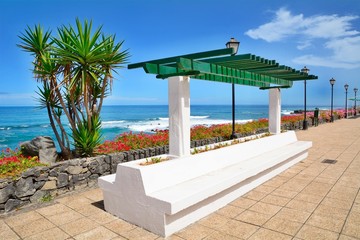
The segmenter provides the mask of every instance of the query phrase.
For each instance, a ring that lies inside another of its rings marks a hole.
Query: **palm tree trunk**
[[[51,108],[52,115],[50,121],[53,122],[53,120],[52,116],[54,116],[54,118],[58,125],[61,131],[62,135],[62,139],[60,139],[60,136],[58,136],[57,137],[60,147],[62,151],[62,154],[66,160],[72,158],[72,155],[70,147],[70,142],[66,132],[64,128],[62,123],[61,123],[60,119],[55,113],[53,108]],[[58,135],[56,127],[54,130],[54,132]],[[50,111],[50,107],[49,110],[47,111]],[[65,137],[65,142],[64,140]],[[55,125],[53,126],[55,127]]]
[[[102,108],[103,100],[105,97],[105,93],[107,85],[108,79],[108,75],[106,74],[104,78],[102,87],[101,91],[101,95],[100,100],[97,111],[98,114],[100,114]]]

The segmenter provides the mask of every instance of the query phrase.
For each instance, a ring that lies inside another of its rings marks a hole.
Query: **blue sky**
[[[300,70],[305,65],[310,69],[310,73],[319,76],[319,80],[307,82],[308,105],[319,106],[329,106],[331,93],[329,79],[333,77],[336,81],[334,88],[334,105],[343,106],[345,101],[344,83],[349,83],[349,97],[354,97],[353,87],[360,88],[360,7],[359,0],[305,0],[301,1],[259,0],[246,1],[242,0],[154,0],[150,1],[138,0],[0,0],[0,76],[1,80],[0,97],[0,106],[36,105],[35,97],[36,83],[30,70],[32,58],[29,54],[20,50],[16,45],[19,41],[18,35],[28,26],[32,27],[39,23],[46,29],[51,29],[56,37],[56,27],[69,24],[74,25],[76,18],[92,20],[94,27],[103,25],[103,31],[108,34],[115,34],[118,41],[125,40],[124,47],[130,50],[130,63],[223,48],[230,37],[235,37],[240,43],[238,54],[251,53]],[[112,95],[104,103],[111,105],[167,104],[167,80],[157,80],[154,75],[148,75],[141,69],[128,70],[123,68],[115,78]],[[197,80],[191,80],[191,104],[231,104],[231,85]],[[236,89],[236,104],[268,104],[268,92],[249,87],[238,85]],[[288,105],[303,105],[304,82],[296,82],[291,89],[282,90],[282,103]]]

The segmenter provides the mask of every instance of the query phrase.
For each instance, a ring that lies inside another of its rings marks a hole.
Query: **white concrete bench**
[[[162,236],[168,236],[194,222],[215,211],[288,168],[307,157],[308,149],[312,146],[312,142],[298,141],[294,131],[279,134],[202,153],[146,166],[142,166],[138,163],[146,161],[144,159],[117,165],[117,173],[99,178],[99,185],[104,194],[105,210],[121,218]]]

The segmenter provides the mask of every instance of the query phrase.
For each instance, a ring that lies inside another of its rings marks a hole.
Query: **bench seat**
[[[165,213],[170,215],[176,213],[218,193],[258,174],[269,169],[278,164],[283,164],[287,162],[283,159],[290,159],[295,156],[300,152],[307,150],[311,145],[309,142],[301,142],[299,141],[268,152],[266,152],[266,157],[262,156],[258,156],[210,173],[198,177],[184,182],[149,194],[148,196],[163,203]]]
[[[140,226],[162,236],[168,236],[177,231],[215,211],[300,161],[306,158],[312,143],[307,141],[298,141],[294,131],[284,133],[222,148],[181,158],[171,160],[147,166],[140,166],[139,163],[146,160],[139,160],[118,165],[117,173],[99,178],[99,186],[103,190],[105,210],[123,219]]]

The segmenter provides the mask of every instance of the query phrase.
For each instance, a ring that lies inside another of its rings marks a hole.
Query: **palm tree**
[[[65,113],[71,127],[74,144],[80,155],[92,155],[94,149],[99,142],[101,137],[100,130],[100,113],[102,108],[103,100],[111,90],[113,76],[112,73],[125,64],[129,56],[128,50],[121,51],[123,41],[115,44],[115,35],[106,36],[101,33],[102,26],[93,31],[92,26],[92,21],[88,22],[86,19],[83,24],[76,18],[76,27],[68,26],[63,26],[58,29],[58,37],[50,37],[50,31],[43,34],[40,26],[35,26],[35,30],[28,29],[20,38],[24,43],[17,45],[35,56],[34,65],[35,63],[34,71],[36,78],[46,83],[43,91],[40,91],[41,95],[48,94],[46,99],[44,95],[41,102],[47,107],[49,105],[52,115],[48,118],[54,118],[59,126],[61,132],[63,133],[63,128],[58,116],[59,112],[54,110],[61,108],[61,112]],[[45,86],[49,86],[50,91],[45,91]],[[86,125],[86,131],[83,129]],[[66,138],[62,137],[67,142]]]

